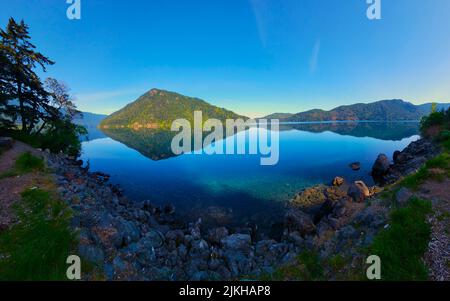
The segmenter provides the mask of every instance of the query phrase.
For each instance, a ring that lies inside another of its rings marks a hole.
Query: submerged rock
[[[361,163],[359,162],[354,162],[349,165],[351,169],[355,171],[359,171],[361,168]]]
[[[327,198],[326,191],[328,187],[324,185],[318,185],[313,187],[305,189],[301,192],[295,196],[295,198],[290,201],[289,204],[291,207],[300,209],[305,213],[313,215],[317,213],[320,208]]]
[[[343,185],[344,183],[344,178],[340,177],[335,177],[332,183],[333,186],[338,186],[338,187]]]

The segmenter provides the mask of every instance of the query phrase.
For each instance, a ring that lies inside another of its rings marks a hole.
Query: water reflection
[[[419,134],[419,126],[417,122],[322,122],[320,123],[288,123],[280,124],[280,131],[301,131],[313,133],[333,132],[342,135],[357,137],[368,137],[381,140],[398,141]],[[151,160],[157,161],[171,158],[176,156],[171,149],[172,140],[177,133],[166,130],[150,129],[141,129],[121,128],[119,129],[102,129],[101,131],[107,136],[137,151]],[[204,136],[209,135],[206,132]]]

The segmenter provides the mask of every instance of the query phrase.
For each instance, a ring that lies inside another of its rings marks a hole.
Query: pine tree
[[[1,62],[0,81],[0,113],[5,121],[14,124],[20,118],[22,132],[29,134],[33,131],[39,122],[42,122],[42,118],[48,114],[49,104],[48,93],[46,92],[40,79],[35,72],[36,67],[40,66],[45,73],[46,66],[55,64],[52,61],[39,52],[35,51],[36,47],[31,43],[27,25],[22,20],[19,24],[12,18],[10,18],[6,30],[0,29],[0,58]]]

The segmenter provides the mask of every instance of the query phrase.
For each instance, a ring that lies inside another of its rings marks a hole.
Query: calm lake
[[[202,217],[203,221],[223,225],[243,225],[247,222],[267,227],[275,223],[281,222],[281,215],[284,203],[304,188],[318,183],[330,183],[335,176],[343,176],[347,181],[363,180],[368,184],[373,184],[370,174],[371,167],[379,153],[384,153],[391,158],[394,151],[403,149],[411,142],[419,138],[418,122],[392,122],[388,123],[368,122],[360,122],[342,123],[305,123],[280,125],[280,134],[279,163],[273,166],[260,166],[260,155],[197,155],[187,154],[176,157],[170,152],[170,143],[174,133],[151,130],[109,130],[103,134],[93,134],[97,139],[84,142],[82,159],[89,162],[92,171],[101,171],[111,175],[111,182],[120,185],[129,198],[136,201],[150,200],[155,204],[162,205],[170,203],[176,206],[177,214],[192,220]],[[256,129],[251,129],[236,135],[248,135],[249,139],[255,139]],[[357,161],[361,162],[361,171],[350,170],[349,164]]]

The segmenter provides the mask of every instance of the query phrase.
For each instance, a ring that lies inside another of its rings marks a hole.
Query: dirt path
[[[28,174],[0,179],[0,231],[9,227],[14,221],[14,216],[12,210],[12,206],[16,201],[20,200],[21,193],[26,189],[32,187],[43,180],[35,173],[28,173]],[[11,148],[0,155],[0,175],[11,170],[14,166],[16,160],[19,155],[25,152],[29,152],[39,156],[39,152],[31,147],[21,142],[16,141],[12,148]]]
[[[432,201],[434,214],[430,217],[429,221],[432,226],[432,230],[431,239],[428,246],[428,250],[425,256],[425,260],[430,271],[430,279],[436,281],[450,281],[450,179],[447,179],[442,182],[429,181],[422,185],[420,191],[419,196]]]

